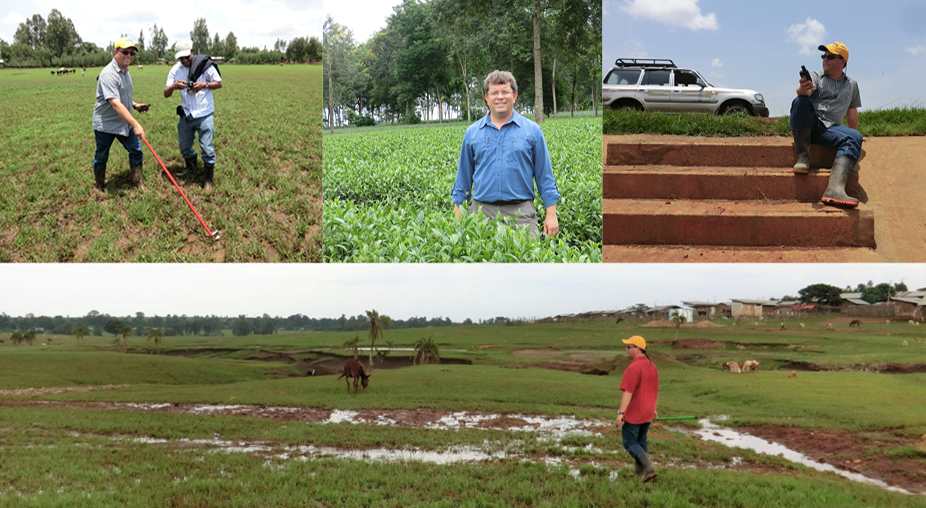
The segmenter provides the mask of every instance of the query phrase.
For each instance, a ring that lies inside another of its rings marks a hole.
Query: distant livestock
[[[908,344],[907,340],[903,340],[902,345],[904,346],[908,346]]]
[[[799,328],[804,329],[805,327],[804,323],[799,323]]]
[[[343,373],[339,376],[338,380],[342,378],[346,377],[347,387],[348,393],[350,393],[350,383],[353,378],[354,393],[357,393],[359,381],[365,391],[369,384],[369,378],[371,375],[365,373],[365,369],[358,359],[351,359],[346,361],[343,367]]]
[[[623,317],[619,317],[616,321],[616,324],[620,324],[625,321]]]
[[[856,320],[851,321],[849,325],[851,327],[853,326],[860,327],[862,323],[861,321],[856,319]]]
[[[740,365],[736,362],[724,362],[722,365],[722,370],[726,371],[730,371],[732,373],[736,373],[738,374],[742,372]]]
[[[797,376],[797,375],[796,371],[792,370],[793,371],[789,374],[788,378],[796,378]]]
[[[137,65],[137,69],[141,70],[143,69],[143,65]]]
[[[757,361],[748,360],[743,362],[737,362],[729,361],[723,363],[721,368],[723,371],[727,371],[738,374],[743,373],[752,372],[758,369],[759,365]]]
[[[832,323],[827,323],[826,330],[834,330]]]

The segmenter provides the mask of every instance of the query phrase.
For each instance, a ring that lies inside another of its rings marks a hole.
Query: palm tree
[[[30,329],[23,334],[22,339],[23,341],[28,343],[30,346],[33,345],[34,341],[36,337],[36,333],[35,331]]]
[[[133,333],[133,328],[130,326],[125,325],[127,326],[122,326],[120,330],[119,331],[122,336],[123,340],[123,346],[127,346],[127,340]]]
[[[390,316],[380,315],[375,309],[366,311],[367,318],[364,324],[369,326],[369,335],[371,342],[371,349],[369,355],[369,369],[372,373],[373,357],[373,351],[376,339],[384,336],[384,328],[394,324]]]
[[[80,327],[72,330],[71,334],[75,336],[78,345],[80,345],[81,339],[89,334],[89,330],[85,327]]]
[[[13,332],[11,335],[10,339],[12,343],[12,344],[17,346],[21,344],[23,340],[23,336],[22,333],[18,332]]]
[[[674,341],[677,342],[678,336],[678,332],[681,325],[687,321],[686,317],[678,312],[677,310],[672,311],[670,320],[675,323],[676,333]]]
[[[440,360],[439,349],[432,337],[426,338],[428,339],[420,338],[415,344],[414,349],[415,353],[413,359],[413,365],[421,364],[422,365],[432,363],[439,364]]]
[[[162,341],[164,334],[163,330],[158,328],[153,328],[148,331],[147,336],[147,341],[153,342],[158,349],[160,341]]]
[[[356,361],[358,358],[359,351],[358,350],[360,338],[359,340],[359,334],[352,339],[348,340],[344,343],[345,347],[353,349],[353,357]]]

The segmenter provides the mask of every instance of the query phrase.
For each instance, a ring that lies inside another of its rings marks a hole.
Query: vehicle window
[[[636,85],[640,72],[639,70],[611,70],[606,78],[605,83],[615,85]]]
[[[670,71],[666,70],[650,70],[645,72],[642,85],[661,86],[669,86],[670,82]]]
[[[706,86],[703,81],[699,79],[697,75],[693,73],[684,71],[675,71],[675,84],[678,86],[697,85],[702,84]]]

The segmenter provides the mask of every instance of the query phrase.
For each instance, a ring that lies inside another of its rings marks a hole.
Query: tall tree
[[[90,334],[86,327],[79,327],[72,330],[71,334],[75,336],[78,345],[80,345],[82,338]]]
[[[364,325],[369,327],[369,335],[371,342],[371,347],[369,355],[369,369],[372,373],[373,361],[373,353],[376,339],[384,337],[384,329],[392,325],[392,320],[389,316],[381,315],[374,309],[366,311],[366,318]]]
[[[140,29],[140,32],[138,38],[135,42],[136,42],[137,48],[138,50],[143,51],[145,50],[144,31],[143,29]]]
[[[46,29],[46,23],[42,16],[38,14],[34,14],[31,18],[27,18],[26,22],[20,23],[14,35],[14,43],[18,43],[30,46],[33,50],[45,47]]]
[[[238,52],[238,48],[237,39],[233,32],[229,32],[225,40],[224,44],[225,56],[226,60],[230,60],[234,58]]]
[[[543,88],[542,65],[541,40],[541,27],[540,23],[541,13],[541,0],[533,0],[533,10],[532,14],[533,34],[534,83],[534,121],[539,124],[544,123],[543,108]]]
[[[324,91],[328,98],[328,114],[330,131],[332,134],[335,121],[335,97],[339,94],[334,84],[336,75],[342,71],[342,65],[346,64],[347,58],[354,46],[352,32],[345,27],[334,22],[333,18],[329,14],[323,24],[324,70],[327,80],[324,87]]]
[[[127,339],[133,335],[134,329],[130,326],[121,326],[120,333],[122,336],[123,342],[123,346],[127,346]]]
[[[155,52],[158,58],[162,58],[167,49],[168,43],[167,37],[162,28],[159,29],[155,23],[150,30],[151,49]]]
[[[159,344],[163,339],[164,334],[163,330],[157,328],[153,328],[148,331],[147,336],[147,341],[155,343],[156,349],[159,348]]]
[[[799,290],[800,300],[803,303],[815,303],[833,306],[839,306],[842,301],[841,296],[842,290],[838,287],[826,284],[818,283],[806,287]]]
[[[78,47],[81,41],[72,21],[68,18],[64,17],[57,9],[52,9],[47,21],[46,36],[46,46],[53,56],[63,56],[72,52]]]
[[[190,33],[191,40],[193,44],[193,49],[194,53],[203,54],[209,54],[210,50],[210,37],[205,18],[196,18],[193,29]]]
[[[210,47],[210,55],[215,57],[224,55],[224,49],[223,42],[218,33],[216,32]]]

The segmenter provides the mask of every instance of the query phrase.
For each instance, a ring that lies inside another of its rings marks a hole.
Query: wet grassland
[[[324,137],[324,261],[333,262],[601,262],[601,117],[547,119],[542,127],[549,149],[561,199],[556,205],[560,232],[558,237],[536,242],[526,233],[467,212],[462,219],[455,217],[450,195],[455,179],[463,135],[468,124],[456,122],[452,125],[361,129],[349,129]],[[535,201],[541,230],[545,214],[543,202],[536,196]]]
[[[616,325],[611,321],[503,326],[462,326],[424,330],[386,330],[394,348],[375,364],[369,390],[350,395],[335,373],[350,354],[342,345],[356,333],[279,333],[271,336],[168,338],[158,347],[132,338],[124,352],[108,338],[85,338],[79,347],[71,337],[55,337],[49,346],[0,346],[0,506],[15,506],[563,506],[926,506],[926,455],[917,446],[926,429],[926,342],[918,341],[920,327],[903,322],[867,322],[857,328],[839,321],[806,317],[799,320],[747,322],[681,327],[650,327],[639,321]],[[661,475],[653,484],[640,485],[613,422],[620,376],[627,363],[619,339],[633,334],[646,336],[661,376],[660,417],[691,415],[781,443],[808,456],[920,494],[902,494],[810,469],[782,458],[702,440],[689,434],[695,422],[657,422],[651,431],[651,454]],[[441,345],[441,365],[412,366],[407,350],[424,334]],[[733,374],[720,370],[723,361],[760,361],[755,373]]]
[[[98,68],[88,68],[86,75],[52,76],[47,69],[9,69],[0,71],[0,91],[5,101],[0,113],[0,133],[5,143],[0,155],[0,183],[6,191],[0,198],[0,262],[313,262],[321,260],[321,124],[316,113],[321,109],[321,67],[305,65],[271,66],[222,65],[223,89],[214,92],[215,116],[216,186],[211,196],[203,192],[202,160],[197,171],[175,179],[211,230],[220,230],[220,240],[212,241],[143,142],[145,194],[132,188],[127,153],[117,141],[111,149],[107,172],[107,193],[101,198],[95,194],[92,167],[95,144],[91,123]],[[176,92],[170,100],[162,97],[169,66],[130,67],[135,102],[153,104],[146,114],[133,113],[145,130],[148,141],[172,173],[185,165],[178,148],[176,106],[181,102]]]

